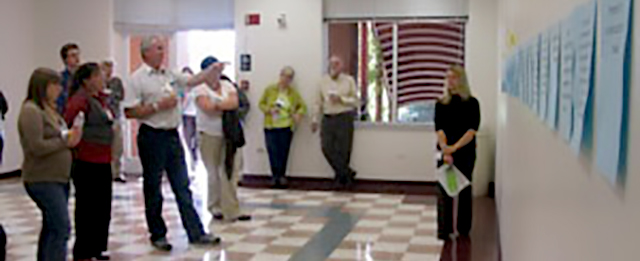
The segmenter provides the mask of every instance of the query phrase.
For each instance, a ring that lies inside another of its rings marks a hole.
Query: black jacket
[[[222,117],[222,125],[225,142],[225,160],[224,164],[225,170],[229,179],[231,179],[233,173],[234,161],[237,150],[245,145],[245,139],[243,130],[242,126],[240,122],[240,118],[238,110],[233,110],[229,111],[224,111]]]
[[[5,118],[5,116],[8,111],[8,105],[6,100],[2,92],[0,90],[0,113],[3,121]]]

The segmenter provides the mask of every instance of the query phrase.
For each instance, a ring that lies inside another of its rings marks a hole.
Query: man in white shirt
[[[138,136],[138,144],[139,154],[143,169],[145,203],[147,223],[153,246],[164,251],[169,251],[173,248],[166,238],[167,228],[162,217],[162,193],[161,186],[162,174],[166,171],[167,176],[175,195],[183,225],[186,230],[190,243],[200,245],[216,245],[220,244],[220,238],[205,233],[200,219],[194,207],[183,149],[177,129],[181,123],[182,113],[177,94],[177,88],[194,87],[203,83],[206,77],[219,77],[222,68],[221,64],[215,64],[192,77],[188,75],[170,71],[162,68],[164,56],[164,46],[160,37],[156,36],[143,38],[140,48],[143,61],[143,65],[131,75],[123,103],[126,117],[136,119],[141,123]]]
[[[354,122],[359,102],[357,94],[357,90],[354,78],[342,72],[344,68],[342,59],[333,55],[330,59],[329,74],[324,76],[320,83],[315,105],[315,111],[313,116],[312,131],[315,132],[321,127],[321,136],[322,150],[325,157],[335,173],[336,187],[347,187],[353,183],[356,173],[350,166],[350,161],[354,129]]]

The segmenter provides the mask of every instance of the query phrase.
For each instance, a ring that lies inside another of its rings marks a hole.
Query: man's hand
[[[172,95],[173,96],[166,97],[157,102],[157,107],[159,111],[163,111],[175,108],[178,104],[178,100],[177,97]]]
[[[211,65],[210,66],[207,70],[207,75],[206,77],[210,79],[219,79],[225,66],[224,63],[215,63]]]
[[[319,128],[319,124],[317,122],[313,122],[311,125],[311,127],[312,133],[313,133],[317,132]]]
[[[342,100],[340,96],[336,94],[331,94],[330,93],[329,98],[333,105],[334,104],[338,104],[342,103]]]

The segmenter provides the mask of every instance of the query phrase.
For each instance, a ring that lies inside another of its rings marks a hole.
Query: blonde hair
[[[439,100],[444,104],[449,104],[453,95],[459,95],[462,99],[464,101],[468,100],[472,96],[468,81],[468,78],[465,70],[462,66],[458,65],[453,65],[447,72],[446,74],[453,73],[457,79],[457,86],[453,87],[454,92],[452,92],[448,85],[450,83],[447,81],[445,81],[445,89],[443,97]]]
[[[295,75],[295,70],[290,66],[286,66],[281,69],[281,75],[288,75],[292,77],[296,76]]]

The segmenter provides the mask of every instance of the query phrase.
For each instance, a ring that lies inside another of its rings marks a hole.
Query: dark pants
[[[3,160],[3,152],[4,144],[4,140],[2,136],[0,136],[0,164],[2,164]]]
[[[183,135],[188,148],[190,151],[191,156],[194,161],[198,160],[197,159],[197,141],[196,120],[196,116],[189,116],[183,115]]]
[[[25,187],[28,194],[42,212],[42,227],[38,244],[37,261],[63,261],[67,260],[67,242],[70,236],[70,223],[68,209],[69,183],[45,182],[35,182],[33,183],[25,183]]]
[[[453,198],[448,196],[442,187],[438,185],[439,190],[438,203],[438,236],[441,238],[447,238],[449,234],[454,233],[453,214],[454,206]],[[462,235],[468,235],[472,226],[472,201],[473,197],[472,192],[472,186],[468,186],[458,194],[458,205],[457,226],[458,232]],[[454,154],[454,166],[460,170],[469,181],[472,181],[472,175],[474,168],[476,157],[475,152],[458,155]],[[438,166],[442,166],[442,162],[438,162]]]
[[[89,259],[95,257],[100,256],[102,252],[107,250],[111,216],[112,190],[112,172],[110,163],[92,163],[83,161],[75,160],[73,166],[71,175],[75,189],[75,232],[76,238],[73,253],[75,259]]]
[[[6,257],[6,251],[7,241],[7,237],[3,227],[0,224],[0,261],[5,261]]]
[[[183,150],[177,130],[162,130],[154,129],[146,125],[142,125],[139,130],[138,139],[139,154],[143,170],[143,188],[145,199],[146,216],[148,228],[151,235],[151,240],[154,241],[165,237],[167,232],[167,228],[162,216],[162,208],[163,200],[161,186],[163,172],[166,171],[171,187],[175,196],[183,225],[187,232],[188,237],[191,242],[199,239],[204,233],[203,227],[200,219],[195,209],[191,192],[189,188],[189,180]]]
[[[348,112],[334,115],[324,115],[322,122],[321,133],[321,142],[323,154],[334,171],[336,180],[341,183],[345,183],[351,181],[351,177],[354,172],[350,167],[350,160],[353,140],[355,113],[353,112]]]
[[[280,178],[284,177],[286,173],[288,158],[293,135],[291,128],[281,128],[277,129],[265,129],[265,136],[266,142],[273,179],[276,181]]]

